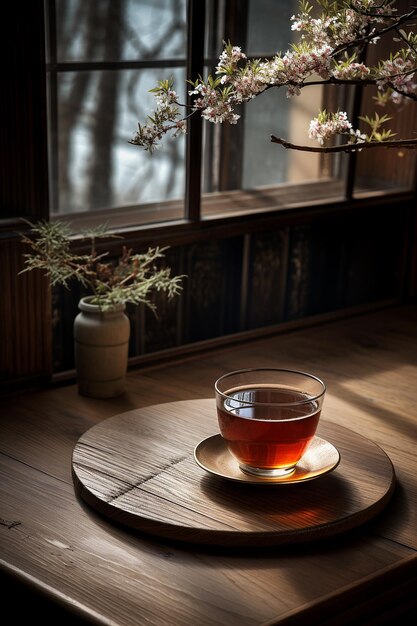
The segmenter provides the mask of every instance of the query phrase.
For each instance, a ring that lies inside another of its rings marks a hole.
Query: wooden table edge
[[[413,607],[417,607],[417,596],[415,592],[417,585],[417,551],[395,563],[388,565],[376,574],[371,574],[347,585],[343,588],[321,597],[291,611],[286,614],[259,624],[259,626],[298,626],[325,622],[326,626],[340,623],[340,617],[348,606],[347,612],[351,613],[349,619],[363,619],[363,610],[372,611],[376,605],[384,616],[391,601],[402,602],[408,598],[413,598]],[[351,621],[342,623],[355,623]]]

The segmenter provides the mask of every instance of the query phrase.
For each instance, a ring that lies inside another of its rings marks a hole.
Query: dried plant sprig
[[[181,293],[183,275],[171,276],[171,268],[159,265],[168,247],[149,247],[146,252],[137,254],[123,245],[121,256],[115,262],[107,260],[108,252],[97,254],[96,249],[96,238],[120,236],[110,234],[103,225],[97,229],[82,232],[79,235],[90,243],[90,252],[82,255],[72,252],[73,235],[69,224],[59,221],[42,221],[34,224],[25,220],[31,228],[30,234],[25,233],[21,234],[21,241],[30,248],[32,252],[24,253],[25,267],[20,273],[35,270],[43,270],[52,286],[61,285],[69,289],[73,279],[91,292],[91,303],[99,305],[102,310],[107,310],[119,304],[144,304],[156,313],[156,307],[150,296],[154,292],[164,291],[169,299]]]

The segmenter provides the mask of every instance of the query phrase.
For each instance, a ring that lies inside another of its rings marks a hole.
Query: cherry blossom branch
[[[408,98],[414,101],[417,101],[417,94],[412,92],[407,92],[403,90],[389,81],[387,81],[386,86],[390,87],[393,90],[397,93],[404,97]]]
[[[406,99],[417,101],[417,85],[412,81],[417,73],[417,34],[405,32],[399,27],[417,16],[417,7],[397,17],[393,15],[392,3],[384,0],[380,4],[374,0],[357,0],[349,5],[336,3],[318,2],[324,11],[317,18],[310,15],[313,7],[308,1],[299,0],[299,15],[291,17],[292,29],[301,33],[300,41],[283,53],[279,52],[271,59],[248,59],[239,47],[225,42],[215,73],[205,80],[200,75],[196,81],[187,81],[191,86],[187,94],[195,96],[190,106],[181,104],[172,86],[172,81],[158,81],[158,86],[151,90],[156,98],[156,110],[138,129],[131,143],[152,151],[166,133],[173,131],[173,137],[186,131],[186,119],[197,112],[208,122],[236,124],[240,116],[235,111],[237,106],[254,98],[273,87],[286,87],[288,98],[299,95],[304,87],[316,85],[373,85],[379,87],[375,98],[382,107],[390,100],[397,105]],[[387,115],[361,118],[373,131],[368,135],[353,127],[344,111],[330,113],[323,110],[310,122],[309,137],[315,139],[321,144],[320,148],[293,148],[321,152],[361,150],[363,146],[414,147],[415,140],[391,141],[394,134],[382,125],[391,118]],[[389,32],[394,33],[407,45],[373,67],[367,67],[357,52]],[[325,148],[322,144],[336,135],[349,138],[346,147]],[[190,111],[186,117],[180,120],[180,108]],[[277,140],[286,147],[294,147],[288,142]]]
[[[298,83],[295,81],[289,81],[285,83],[268,85],[265,90],[266,91],[270,89],[291,85],[296,86],[300,89],[307,87],[321,85],[336,85],[334,86],[349,85],[353,86],[358,85],[370,86],[368,85],[378,85],[378,81],[384,80],[388,86],[402,95],[412,100],[417,101],[417,93],[401,91],[398,87],[393,84],[392,80],[396,78],[413,74],[417,72],[417,67],[414,68],[407,71],[389,76],[385,76],[380,78],[366,79],[340,79],[333,76],[327,79],[319,80],[315,80]]]
[[[417,50],[416,49],[407,38],[404,34],[404,32],[397,28],[396,27],[395,31],[399,38],[403,40],[409,49],[415,54],[417,54]]]
[[[385,34],[397,28],[402,24],[410,21],[413,17],[417,15],[417,8],[414,8],[408,13],[401,15],[396,22],[378,30],[375,30],[368,34],[347,43],[340,44],[334,48],[331,56],[335,56],[340,53],[345,51],[353,47],[357,47],[373,41],[376,37],[380,37]],[[356,12],[361,13],[357,8],[353,8]],[[372,17],[380,17],[377,15],[372,15]]]
[[[271,138],[271,142],[282,145],[284,148],[307,152],[324,153],[333,153],[342,152],[349,153],[371,148],[394,148],[403,147],[407,149],[417,149],[417,139],[382,141],[341,144],[337,146],[327,146],[317,147],[294,144],[276,136],[272,135]]]
[[[358,8],[357,6],[350,2],[349,7],[356,12],[364,16],[375,18],[375,17],[386,19],[398,20],[398,18],[391,13],[383,13],[379,12],[377,13]],[[386,4],[385,2],[381,2],[381,4],[372,8],[377,10],[381,10]]]

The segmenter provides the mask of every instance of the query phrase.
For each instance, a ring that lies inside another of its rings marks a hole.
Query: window
[[[153,98],[149,91],[159,79],[173,77],[181,102],[186,100],[186,78],[200,74],[213,73],[224,41],[229,40],[238,45],[251,57],[271,57],[278,49],[285,50],[291,42],[290,18],[299,4],[294,0],[208,0],[204,2],[180,0],[48,0],[48,48],[51,215],[101,220],[105,217],[118,226],[153,223],[190,218],[197,219],[240,212],[250,212],[331,200],[394,188],[406,188],[412,185],[415,157],[410,153],[385,160],[384,172],[376,156],[322,155],[286,150],[269,142],[272,133],[296,143],[306,143],[309,120],[324,106],[348,110],[350,114],[365,113],[373,95],[364,97],[347,89],[343,92],[321,86],[311,88],[299,98],[286,98],[285,90],[271,89],[240,109],[241,119],[236,126],[195,123],[190,133],[194,138],[166,139],[162,149],[151,155],[128,143],[136,128],[137,121],[144,120],[153,107]],[[406,130],[412,117],[410,112],[398,123]]]

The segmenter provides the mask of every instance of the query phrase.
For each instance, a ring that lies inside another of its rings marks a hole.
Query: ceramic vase
[[[106,398],[115,397],[124,393],[127,368],[130,327],[129,319],[125,314],[125,307],[122,303],[107,311],[101,310],[99,306],[91,303],[91,297],[86,297],[81,299],[78,306],[80,311],[74,321],[74,338],[75,360],[78,384],[78,390],[81,395],[98,398]]]

